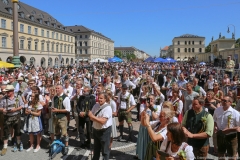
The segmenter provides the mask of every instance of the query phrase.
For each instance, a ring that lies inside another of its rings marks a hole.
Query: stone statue
[[[219,40],[221,37],[221,32],[219,35]]]
[[[214,37],[212,35],[212,40],[210,41],[213,41]]]

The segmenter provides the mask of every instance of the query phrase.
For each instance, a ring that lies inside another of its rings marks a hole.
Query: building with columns
[[[57,66],[61,64],[73,64],[75,61],[75,37],[74,33],[49,14],[45,12],[34,7],[28,5],[22,2],[18,2],[18,10],[19,20],[18,24],[19,36],[19,54],[21,63],[32,64],[45,67],[49,65],[52,66]],[[13,5],[11,0],[0,0],[0,58],[4,61],[11,62],[13,54]],[[60,54],[62,58],[60,63],[60,59],[59,61]]]
[[[189,58],[196,57],[197,54],[201,53],[205,53],[205,37],[189,34],[185,34],[177,37],[174,37],[172,41],[172,46],[169,48],[173,50],[171,51],[169,51],[169,55],[176,60],[181,61],[187,61]]]
[[[81,61],[81,60],[85,61],[90,60],[88,61],[93,60],[98,58],[105,59],[112,58],[114,55],[114,41],[100,33],[90,29],[84,26],[80,25],[76,25],[74,26],[68,26],[68,27],[75,35],[75,45],[76,59]]]

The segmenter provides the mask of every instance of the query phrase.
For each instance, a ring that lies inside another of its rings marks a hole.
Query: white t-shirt
[[[107,128],[111,126],[112,124],[112,109],[110,105],[106,103],[105,104],[101,106],[100,105],[99,103],[96,103],[93,107],[91,111],[92,111],[93,115],[95,115],[101,108],[102,107],[104,106],[105,106],[102,110],[100,111],[96,117],[108,118],[107,119],[107,120],[105,124],[103,124],[103,125],[95,121],[93,121],[93,128],[98,129],[96,130]],[[108,106],[106,106],[104,105],[106,105]]]
[[[167,147],[168,139],[169,138],[165,138],[162,143],[160,149],[160,151],[166,152],[165,151],[174,158],[179,158],[178,154],[179,152],[184,149],[184,151],[186,152],[186,160],[194,160],[194,157],[193,150],[192,146],[188,145],[185,147],[185,150],[184,148],[184,147],[186,144],[184,141],[177,152],[172,152],[171,149],[171,142],[168,147]],[[166,149],[166,147],[167,148],[167,152]]]

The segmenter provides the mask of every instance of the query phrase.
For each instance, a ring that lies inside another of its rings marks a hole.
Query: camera
[[[148,98],[146,99],[147,103],[150,103],[150,98]]]

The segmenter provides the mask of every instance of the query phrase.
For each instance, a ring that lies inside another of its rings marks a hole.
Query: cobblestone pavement
[[[122,142],[119,142],[115,140],[113,141],[112,150],[110,156],[110,160],[133,160],[133,156],[135,155],[136,147],[137,136],[140,123],[141,122],[136,122],[134,121],[136,117],[136,111],[133,111],[133,125],[134,133],[133,141],[131,142],[127,142],[123,140]],[[25,152],[28,147],[28,135],[23,133],[22,138],[22,139],[24,147],[24,151],[22,152],[17,152],[15,153],[11,152],[12,148],[12,146],[8,146],[8,150],[6,155],[2,157],[0,155],[0,160],[24,160],[28,159],[47,160],[49,159],[49,156],[47,146],[49,142],[48,136],[47,138],[43,137],[43,139],[41,143],[41,149],[38,153],[33,153],[33,150],[29,152]],[[90,150],[87,150],[78,148],[79,142],[78,144],[78,140],[74,140],[77,133],[70,131],[74,128],[75,124],[75,120],[71,120],[70,126],[71,126],[69,133],[70,138],[69,143],[69,151],[68,155],[64,156],[60,153],[53,159],[56,160],[91,160],[92,155]],[[122,138],[126,139],[128,134],[128,127],[126,123],[125,122],[124,129],[124,137]],[[211,159],[217,159],[216,157],[210,154],[208,154],[208,158]],[[212,146],[212,139],[210,139],[211,144],[210,152],[211,154],[213,149]],[[2,144],[0,148],[1,150],[2,148]]]

